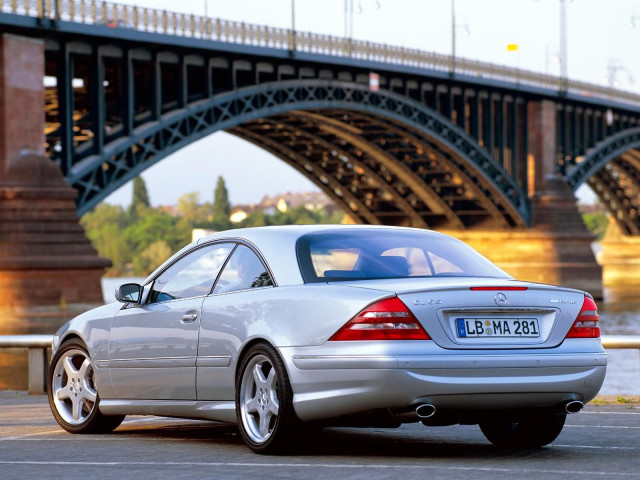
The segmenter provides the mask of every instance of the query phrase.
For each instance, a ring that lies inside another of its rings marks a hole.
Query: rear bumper
[[[560,354],[509,352],[493,355],[483,353],[459,352],[455,354],[397,355],[388,354],[372,355],[353,354],[315,355],[307,349],[282,349],[294,391],[294,408],[302,421],[327,419],[374,409],[388,409],[401,411],[419,403],[432,403],[437,409],[454,410],[498,411],[504,409],[526,409],[552,407],[573,399],[587,403],[596,396],[604,379],[607,361],[605,352]]]

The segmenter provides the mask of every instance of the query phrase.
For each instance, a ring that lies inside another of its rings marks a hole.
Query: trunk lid
[[[578,316],[584,300],[584,292],[567,288],[512,280],[460,277],[439,277],[435,278],[415,278],[345,282],[340,282],[341,285],[382,290],[397,294],[419,321],[436,344],[446,349],[495,349],[550,348],[560,344]]]

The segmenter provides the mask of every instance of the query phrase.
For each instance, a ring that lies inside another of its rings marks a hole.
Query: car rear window
[[[297,255],[303,277],[306,283],[363,279],[455,276],[501,278],[507,279],[511,277],[470,247],[454,238],[429,232],[413,231],[388,231],[363,229],[350,231],[334,230],[308,234],[300,238],[297,243]]]

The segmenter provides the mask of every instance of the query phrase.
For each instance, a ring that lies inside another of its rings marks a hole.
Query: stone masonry
[[[0,35],[0,334],[15,333],[51,333],[69,317],[91,306],[103,303],[100,279],[110,260],[100,257],[87,239],[77,217],[75,202],[76,192],[68,186],[56,165],[44,157],[44,92],[42,83],[44,68],[44,46],[43,41],[4,34]]]

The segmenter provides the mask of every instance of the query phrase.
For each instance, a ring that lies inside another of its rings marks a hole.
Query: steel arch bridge
[[[96,8],[83,1],[60,1],[56,12],[47,1],[44,10],[20,1],[1,6],[0,23],[7,32],[41,38],[45,42],[46,76],[52,80],[45,87],[48,155],[58,164],[70,184],[79,191],[78,210],[82,214],[119,186],[170,154],[213,131],[225,130],[269,151],[314,182],[357,221],[447,229],[492,229],[525,228],[531,224],[531,132],[541,127],[530,119],[531,104],[553,103],[553,130],[550,136],[554,154],[555,173],[564,178],[574,191],[585,182],[593,188],[627,235],[640,235],[640,139],[640,96],[533,73],[417,51],[338,38],[103,3]],[[380,91],[372,91],[369,85],[372,73],[379,79]]]
[[[460,228],[483,221],[492,221],[503,227],[524,226],[528,219],[528,200],[503,168],[499,165],[465,133],[439,114],[410,99],[387,92],[372,92],[362,85],[326,80],[276,81],[235,90],[172,112],[158,121],[148,122],[121,141],[105,147],[102,154],[88,156],[65,173],[69,183],[79,191],[81,209],[90,208],[111,192],[159,160],[188,144],[215,131],[226,130],[266,149],[310,179],[359,222],[392,224],[408,220],[411,226]]]

